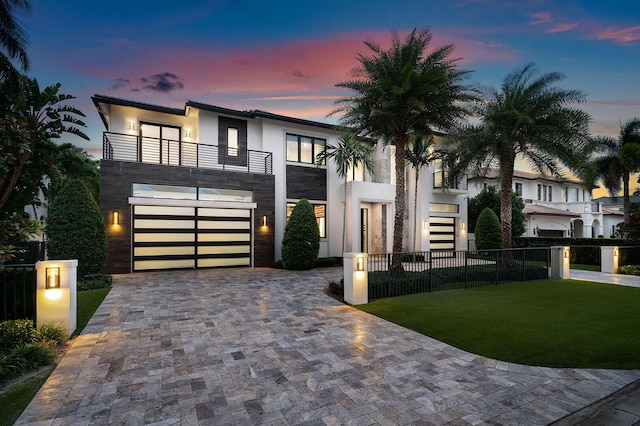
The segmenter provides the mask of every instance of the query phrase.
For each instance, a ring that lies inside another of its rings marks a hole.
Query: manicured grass
[[[74,336],[80,334],[88,322],[109,292],[111,288],[103,288],[99,289],[82,291],[77,293],[77,328]]]
[[[378,300],[357,308],[470,352],[501,360],[530,365],[556,367],[640,369],[640,289],[635,288],[573,280],[543,280],[458,291],[427,293]]]
[[[14,423],[30,402],[53,370],[53,366],[47,368],[40,373],[12,387],[0,395],[0,426],[11,425]],[[96,310],[100,305],[110,290],[110,288],[104,288],[93,290],[81,291],[77,293],[77,328],[74,336],[80,334]]]
[[[600,266],[596,265],[578,264],[572,264],[574,263],[570,264],[570,269],[582,270],[600,272]]]

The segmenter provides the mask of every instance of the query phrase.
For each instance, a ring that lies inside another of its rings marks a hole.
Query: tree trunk
[[[0,210],[2,210],[7,202],[15,186],[19,179],[22,174],[23,169],[26,163],[31,156],[31,151],[26,151],[22,153],[18,162],[14,167],[9,180],[7,182],[6,180],[2,182],[2,192],[0,198]]]
[[[396,184],[395,207],[393,245],[392,252],[397,254],[393,256],[392,263],[392,268],[395,273],[402,273],[401,258],[399,254],[403,251],[403,234],[405,206],[405,169],[406,165],[405,154],[405,150],[409,136],[403,134],[396,137],[396,149],[395,153],[396,161]]]
[[[630,176],[628,172],[623,173],[623,201],[624,221],[624,225],[628,225],[630,221],[630,197],[629,190],[630,192],[629,186]]]
[[[501,201],[500,206],[500,215],[502,230],[502,248],[512,248],[512,184],[515,164],[515,160],[512,158],[501,165],[500,190],[500,197]]]
[[[417,210],[418,192],[419,172],[416,168],[415,184],[414,201],[414,206],[413,229],[413,246],[414,258],[415,256],[416,249],[417,231]]]

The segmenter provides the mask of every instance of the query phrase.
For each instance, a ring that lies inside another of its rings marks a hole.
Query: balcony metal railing
[[[446,169],[442,169],[433,173],[434,189],[453,190],[468,190],[468,184],[466,175],[460,178],[456,182],[454,179],[448,172]]]
[[[171,140],[116,133],[106,132],[103,135],[103,159],[145,163],[214,169],[271,175],[273,171],[273,153],[251,150],[241,151],[236,151],[236,155],[228,155],[227,147],[191,142]]]

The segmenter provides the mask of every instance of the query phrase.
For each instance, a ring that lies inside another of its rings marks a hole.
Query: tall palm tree
[[[73,134],[88,141],[88,137],[80,128],[86,125],[79,117],[86,116],[79,110],[64,103],[75,98],[70,95],[59,93],[61,85],[58,83],[41,90],[37,80],[21,76],[18,80],[23,91],[20,95],[22,100],[13,104],[7,117],[0,117],[0,152],[4,155],[0,156],[0,211],[3,209],[15,187],[36,151],[43,148],[46,143],[52,139],[60,138],[62,134]]]
[[[500,213],[502,228],[502,244],[505,249],[511,247],[512,235],[512,184],[516,158],[520,157],[541,174],[549,173],[562,177],[562,165],[577,173],[584,164],[589,145],[588,127],[589,115],[570,105],[584,101],[585,96],[581,91],[560,89],[553,85],[564,78],[562,74],[554,72],[539,75],[533,63],[507,74],[499,91],[493,88],[486,89],[483,101],[475,105],[474,111],[480,120],[480,124],[466,125],[451,135],[458,140],[460,162],[459,173],[474,167],[477,174],[481,175],[491,166],[497,166],[499,171],[501,204]]]
[[[428,51],[432,38],[431,31],[414,29],[402,40],[396,31],[392,33],[392,46],[386,50],[371,42],[364,42],[371,51],[371,56],[358,55],[359,65],[351,71],[352,78],[335,86],[348,89],[353,93],[337,101],[338,106],[331,114],[343,113],[342,122],[365,135],[380,139],[386,143],[395,145],[396,167],[396,184],[393,251],[399,254],[403,249],[403,234],[405,207],[405,151],[411,134],[429,134],[436,130],[447,130],[466,114],[466,107],[459,101],[467,101],[472,98],[469,88],[462,84],[470,72],[456,67],[457,59],[450,59],[453,45],[447,45]],[[394,256],[394,268],[400,266],[400,256]]]
[[[406,149],[405,157],[407,161],[415,171],[414,203],[413,228],[413,244],[412,248],[414,253],[416,252],[417,226],[417,211],[418,189],[419,179],[421,170],[437,158],[437,154],[432,147],[434,144],[434,139],[432,134],[425,138],[415,134],[411,136],[411,147]]]
[[[595,139],[596,145],[593,158],[586,172],[586,182],[593,188],[596,181],[601,180],[612,196],[619,193],[622,182],[624,206],[624,223],[628,225],[630,218],[630,174],[640,171],[640,118],[636,117],[621,125],[620,132],[617,138],[607,137],[599,137]]]
[[[26,35],[19,21],[15,18],[15,14],[18,9],[22,9],[26,11],[30,10],[30,2],[27,0],[0,0],[0,78],[4,78],[7,74],[16,72],[16,71],[11,61],[16,58],[25,72],[29,67],[29,62],[26,49],[28,43]]]
[[[347,188],[347,183],[349,171],[356,169],[361,163],[368,172],[373,173],[372,147],[366,143],[362,142],[351,132],[345,131],[337,141],[336,145],[327,145],[323,151],[317,156],[316,163],[317,166],[326,164],[327,160],[331,160],[335,163],[337,174],[344,179],[343,221],[342,250],[343,254],[345,250],[346,224],[347,215],[346,212]]]

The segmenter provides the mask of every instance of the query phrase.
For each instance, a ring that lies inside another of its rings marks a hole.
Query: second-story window
[[[286,137],[287,161],[311,164],[314,164],[319,153],[324,150],[326,143],[325,139],[311,137],[291,134],[287,134]]]
[[[238,137],[239,131],[238,133],[238,128],[230,127],[227,130],[227,156],[238,156],[239,141]]]

